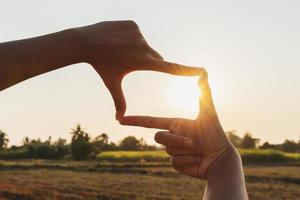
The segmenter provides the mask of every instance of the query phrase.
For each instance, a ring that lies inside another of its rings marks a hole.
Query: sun
[[[175,80],[174,78],[170,84],[169,92],[170,91],[169,99],[170,103],[175,109],[180,111],[184,116],[189,117],[193,117],[198,113],[199,103],[199,97],[201,96],[201,92],[198,86],[198,81],[199,77],[176,77]]]

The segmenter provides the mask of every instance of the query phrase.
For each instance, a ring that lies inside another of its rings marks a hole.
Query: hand
[[[82,27],[77,29],[81,36],[85,52],[84,61],[90,63],[102,78],[106,86],[109,90],[114,100],[117,113],[115,118],[119,119],[124,115],[126,108],[125,98],[122,91],[121,84],[123,77],[128,73],[139,70],[149,70],[163,72],[178,75],[200,75],[202,68],[189,67],[164,61],[161,55],[151,48],[144,39],[137,25],[132,21],[116,21],[112,22],[101,22],[93,25]]]
[[[208,171],[214,162],[224,154],[227,150],[235,150],[228,140],[219,121],[213,102],[209,86],[206,72],[205,71],[199,81],[199,84],[202,95],[200,98],[200,111],[196,120],[169,118],[160,118],[144,116],[128,116],[123,118],[120,122],[121,124],[126,125],[140,126],[150,128],[165,129],[169,131],[160,131],[155,136],[155,140],[159,143],[166,146],[167,153],[171,156],[173,167],[180,172],[191,176],[206,179]]]

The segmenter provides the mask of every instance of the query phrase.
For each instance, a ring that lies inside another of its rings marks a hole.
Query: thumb
[[[218,118],[217,115],[217,113],[214,104],[210,87],[208,81],[208,76],[206,70],[201,76],[199,80],[199,85],[201,92],[201,96],[199,101],[200,107],[200,112],[198,118],[198,120],[201,116],[201,118],[205,117],[214,118]]]
[[[116,115],[115,116],[116,120],[120,120],[124,115],[126,110],[126,102],[122,88],[121,83],[122,85],[122,79],[118,80],[114,80],[108,87],[109,90],[112,97],[113,98],[116,111]]]

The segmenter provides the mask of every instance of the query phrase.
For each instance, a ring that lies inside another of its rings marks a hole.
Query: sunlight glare
[[[198,104],[200,95],[201,97],[201,92],[198,86],[198,81],[199,77],[176,77],[176,78],[172,80],[169,91],[170,91],[170,103],[176,110],[180,110],[184,115],[190,117],[194,117],[198,112],[199,105]]]

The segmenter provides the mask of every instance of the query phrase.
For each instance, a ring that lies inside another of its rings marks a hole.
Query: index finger
[[[159,59],[154,59],[145,66],[139,69],[140,70],[148,70],[161,72],[168,73],[173,75],[190,76],[199,76],[205,71],[204,68],[198,67],[189,66],[175,63],[170,62]]]
[[[148,128],[153,128],[170,130],[174,124],[178,121],[178,118],[163,118],[159,117],[141,116],[126,116],[119,120],[120,124],[125,125],[136,126]]]

